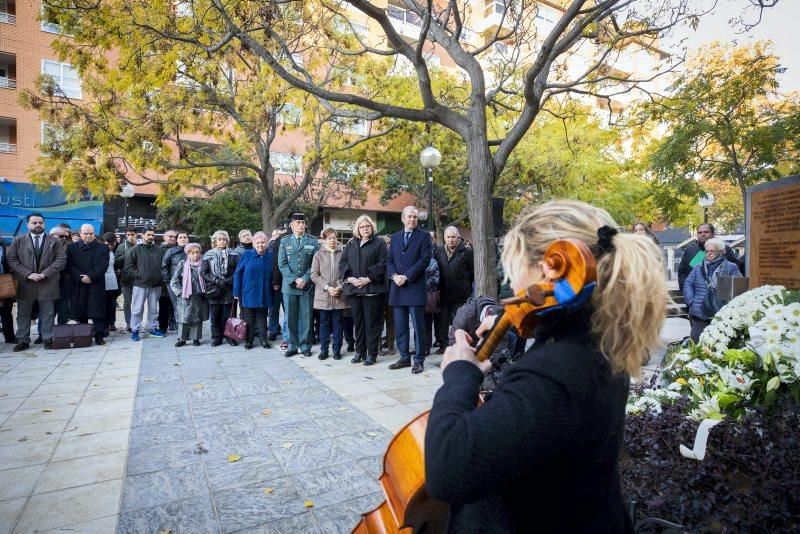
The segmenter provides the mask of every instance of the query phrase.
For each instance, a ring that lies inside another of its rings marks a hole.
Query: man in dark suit
[[[15,299],[13,298],[0,299],[0,322],[2,325],[2,330],[4,337],[5,343],[16,343],[16,335],[14,329],[12,313],[12,309]],[[0,242],[0,275],[5,274],[11,274],[7,262],[6,246]]]
[[[28,233],[15,237],[7,251],[8,255],[7,260],[9,268],[18,282],[17,295],[17,344],[14,348],[15,353],[30,348],[30,337],[31,315],[34,303],[38,301],[39,307],[38,327],[46,349],[51,348],[55,315],[55,302],[60,298],[59,275],[66,265],[66,254],[65,245],[61,240],[48,235],[44,230],[45,221],[41,213],[32,213],[27,216]]]
[[[400,353],[400,359],[388,367],[393,370],[411,366],[413,375],[424,371],[424,357],[423,353],[425,332],[424,310],[427,298],[426,283],[426,270],[432,258],[432,242],[427,233],[417,228],[418,210],[413,206],[407,206],[402,213],[401,219],[404,225],[404,229],[392,235],[390,251],[387,264],[387,276],[390,281],[389,296],[389,305],[393,307],[397,346]],[[412,366],[409,348],[409,315],[414,324],[416,355]]]
[[[80,229],[81,241],[70,244],[67,248],[67,265],[73,285],[70,309],[74,319],[82,323],[88,323],[88,318],[92,319],[95,341],[97,345],[106,345],[103,336],[105,317],[105,274],[108,268],[110,258],[108,246],[96,240],[93,226],[89,224],[83,224]]]

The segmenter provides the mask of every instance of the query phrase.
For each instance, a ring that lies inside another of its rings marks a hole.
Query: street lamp
[[[433,169],[437,167],[441,162],[441,153],[431,145],[420,152],[420,162],[425,169],[428,186],[428,213],[427,230],[433,230]]]
[[[704,193],[698,200],[698,204],[703,208],[704,218],[703,222],[706,223],[708,222],[708,208],[714,204],[715,200],[714,196],[710,193]]]
[[[124,215],[124,226],[123,231],[128,228],[128,203],[129,199],[135,195],[135,188],[130,184],[126,183],[121,189],[120,194],[125,200]]]

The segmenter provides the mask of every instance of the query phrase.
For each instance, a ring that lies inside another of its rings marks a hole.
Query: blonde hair
[[[598,284],[592,296],[592,331],[598,340],[600,350],[610,362],[613,372],[625,372],[632,376],[639,376],[641,366],[648,359],[648,349],[658,346],[661,325],[666,313],[667,291],[662,268],[660,251],[653,241],[631,234],[619,233],[612,238],[613,251],[603,254],[597,261]],[[507,277],[512,280],[518,279],[525,271],[542,260],[547,247],[556,239],[577,238],[586,243],[597,257],[598,228],[607,225],[616,229],[616,223],[606,211],[579,201],[557,200],[538,206],[522,214],[514,227],[505,237],[502,261]]]
[[[354,224],[353,229],[353,236],[358,239],[362,239],[361,238],[359,227],[362,223],[366,221],[371,225],[372,229],[372,233],[373,237],[377,234],[377,229],[376,225],[372,219],[368,215],[364,214],[357,218]]]

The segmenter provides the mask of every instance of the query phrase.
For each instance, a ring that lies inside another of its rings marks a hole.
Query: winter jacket
[[[689,311],[689,315],[706,321],[712,319],[703,313],[702,308],[702,304],[708,292],[709,287],[706,281],[706,275],[711,280],[712,286],[716,286],[717,277],[722,276],[742,277],[737,265],[724,258],[722,261],[712,266],[710,272],[706,273],[707,262],[704,261],[693,268],[686,280],[683,287],[684,298]]]
[[[6,251],[6,260],[9,269],[18,283],[16,298],[20,300],[58,300],[60,296],[60,272],[65,268],[67,259],[65,244],[61,240],[43,233],[42,251],[38,266],[36,264],[34,248],[30,232],[14,238]],[[28,276],[33,273],[43,274],[45,278],[37,282],[29,280]]]
[[[209,304],[231,304],[233,301],[233,279],[236,268],[240,260],[240,256],[232,251],[228,256],[227,272],[221,277],[213,274],[209,257],[208,251],[202,261],[201,270],[201,274],[205,281],[207,290],[212,285],[220,285],[225,288],[224,294],[214,298],[208,297]]]
[[[704,245],[695,242],[687,246],[681,259],[678,270],[678,280],[679,288],[683,288],[686,280],[693,268],[690,264],[697,254],[702,251],[704,257]],[[744,269],[744,265],[743,261],[739,259],[730,247],[726,245],[725,250],[725,259],[733,263],[738,267],[741,273]]]
[[[126,254],[124,266],[124,273],[128,278],[133,286],[144,288],[149,288],[160,287],[163,282],[161,274],[161,268],[164,249],[154,243],[148,244],[140,243],[135,246]]]
[[[444,246],[437,247],[435,255],[440,267],[440,288],[442,301],[455,303],[464,302],[471,296],[474,277],[474,262],[473,251],[459,242],[449,260]]]
[[[107,245],[96,240],[87,244],[81,241],[70,244],[67,248],[67,266],[73,286],[71,294],[70,312],[72,319],[95,318],[105,318],[105,275],[110,257]],[[81,275],[87,275],[91,280],[91,284],[84,284],[81,280]]]
[[[343,249],[339,244],[333,251],[324,245],[316,252],[312,261],[311,272],[311,280],[315,283],[314,309],[322,310],[345,309],[350,307],[343,291],[338,297],[331,296],[329,292],[325,290],[325,286],[335,287],[339,285],[344,286],[340,273],[340,263]]]
[[[344,292],[346,296],[370,294],[385,294],[387,290],[385,275],[388,250],[385,242],[382,238],[374,237],[362,245],[360,239],[353,237],[346,245],[343,250],[339,267],[340,276],[344,282],[349,278],[370,277],[371,283],[363,287],[358,288],[348,283],[344,283]]]
[[[126,238],[122,243],[119,244],[114,252],[114,266],[120,277],[120,283],[127,286],[132,285],[132,281],[129,276],[125,272],[124,267],[127,253],[134,247]]]
[[[192,294],[188,299],[182,297],[183,287],[183,275],[185,259],[177,265],[173,276],[170,281],[170,289],[177,296],[176,300],[175,313],[177,322],[185,324],[195,324],[204,322],[208,316],[208,309],[206,296],[202,291],[200,285],[200,277],[199,268],[191,268],[190,271],[192,278]]]
[[[176,246],[167,249],[163,257],[161,267],[161,275],[164,282],[170,285],[170,283],[179,263],[181,263],[186,257],[184,247]]]
[[[269,308],[272,304],[272,267],[273,261],[272,256],[268,251],[260,256],[254,249],[245,252],[240,258],[234,274],[233,283],[233,296],[240,300],[242,306],[248,308]]]
[[[240,256],[244,254],[247,250],[253,250],[253,246],[251,242],[250,244],[240,244],[231,251],[233,252]]]
[[[434,293],[440,289],[440,274],[439,265],[437,261],[432,257],[426,270],[426,291],[429,293]]]

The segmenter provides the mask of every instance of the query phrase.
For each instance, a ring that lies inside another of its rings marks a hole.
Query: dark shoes
[[[106,343],[103,338],[102,336],[96,336],[95,339],[95,344],[98,345],[106,345]]]
[[[396,370],[409,367],[412,365],[410,360],[406,360],[401,359],[397,361],[389,366],[389,370]]]
[[[287,350],[284,354],[285,357],[291,357],[298,354],[299,353],[298,350],[294,349],[290,349],[292,350]]]
[[[444,354],[446,347],[439,347],[436,351],[435,353],[438,355],[440,355]]]
[[[421,363],[414,363],[411,370],[412,374],[418,374],[422,373],[424,369],[424,365]]]
[[[192,343],[193,346],[200,346],[201,344],[202,343],[198,340],[194,340]]]
[[[270,349],[273,348],[271,344],[269,343],[268,338],[267,339],[263,339],[261,340],[261,344],[262,348],[266,349]]]
[[[268,336],[268,340],[270,341],[274,341],[277,340],[277,334],[273,333],[270,333]]]
[[[246,341],[244,348],[247,350],[251,350],[253,347],[254,346],[252,341]]]
[[[225,338],[229,345],[234,346],[238,346],[238,341],[230,338]]]
[[[220,339],[214,339],[211,344],[212,347],[216,347],[222,345],[222,340]]]
[[[186,345],[186,340],[181,339],[175,343],[175,347],[181,347]]]
[[[26,350],[31,346],[28,343],[24,342],[19,342],[14,346],[13,351],[14,352],[18,352]]]
[[[302,355],[305,357],[311,357],[312,355],[312,354],[311,350],[306,350],[302,352]]]
[[[371,355],[373,356],[369,356],[364,360],[363,365],[366,366],[370,366],[375,364],[377,356],[375,355]]]
[[[362,354],[356,353],[354,357],[351,359],[351,363],[356,364],[363,362],[365,360],[365,356]]]
[[[320,360],[324,360],[328,358],[329,356],[328,352],[320,352],[319,356],[318,354],[318,359]]]
[[[352,343],[348,343],[346,347],[346,352],[353,352],[354,350],[354,346]]]
[[[46,341],[44,341],[43,344],[44,349],[49,350],[53,349],[52,348],[52,341],[50,340]]]
[[[110,325],[108,329],[110,331],[117,331],[117,327],[114,325]]]
[[[342,359],[342,355],[341,352],[334,352],[333,355],[333,359],[336,360],[340,360]]]
[[[40,335],[35,339],[34,344],[41,344],[43,343],[43,339],[41,335]]]

